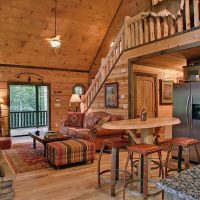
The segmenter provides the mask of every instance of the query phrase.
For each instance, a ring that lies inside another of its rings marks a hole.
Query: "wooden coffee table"
[[[33,149],[36,149],[36,141],[37,141],[43,144],[44,148],[44,155],[46,158],[46,149],[47,145],[49,142],[60,141],[71,139],[71,137],[60,133],[58,133],[55,135],[53,135],[47,138],[44,137],[44,134],[40,134],[38,137],[35,133],[29,133],[29,134],[33,139]]]

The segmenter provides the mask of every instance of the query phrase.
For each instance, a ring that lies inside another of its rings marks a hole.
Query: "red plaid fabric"
[[[55,166],[60,166],[75,163],[86,161],[93,161],[95,157],[95,144],[91,142],[81,139],[77,139],[75,140],[71,140],[52,142],[47,144],[47,157],[51,163],[51,164]]]

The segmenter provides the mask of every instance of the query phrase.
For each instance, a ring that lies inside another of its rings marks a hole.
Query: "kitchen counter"
[[[157,187],[164,190],[165,194],[165,199],[168,200],[168,199],[173,200],[200,200],[200,165],[193,168],[194,169],[189,169],[180,173],[176,176],[170,176],[166,178],[163,179],[157,183]]]

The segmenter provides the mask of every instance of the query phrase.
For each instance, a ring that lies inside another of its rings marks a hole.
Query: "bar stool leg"
[[[97,173],[98,179],[98,188],[100,188],[101,187],[100,174],[101,173],[100,168],[102,155],[105,148],[105,145],[103,145],[101,149],[98,161]]]
[[[144,194],[143,200],[147,200],[148,198],[148,156],[146,155],[145,154],[143,160],[144,158],[144,169],[143,184],[143,196]]]
[[[159,177],[162,176],[160,177],[164,178],[164,170],[162,160],[162,156],[161,152],[158,152],[158,156],[160,165],[159,174],[160,172]],[[162,191],[162,200],[164,200],[164,191]]]
[[[162,156],[161,152],[158,152],[159,163],[160,165],[161,178],[164,178],[164,170],[162,160]]]
[[[200,157],[198,147],[197,143],[195,146],[194,144],[195,148],[196,151],[199,164],[200,164]]]
[[[182,163],[182,150],[183,150],[182,146],[179,146],[178,149],[178,172],[179,174],[182,170],[182,165],[181,167]]]
[[[188,169],[189,169],[190,160],[189,151],[189,147],[184,147],[184,158],[185,166],[185,170]]]
[[[115,197],[115,190],[116,176],[116,162],[117,150],[116,148],[112,148],[111,163],[111,196],[114,197]]]
[[[123,192],[123,200],[125,200],[125,196],[126,184],[127,175],[127,171],[129,160],[131,156],[131,155],[130,151],[127,156],[127,158],[125,166],[124,175],[124,179]]]
[[[168,167],[169,157],[172,150],[173,145],[171,144],[170,143],[169,147],[166,158],[165,167],[165,176],[168,176]]]

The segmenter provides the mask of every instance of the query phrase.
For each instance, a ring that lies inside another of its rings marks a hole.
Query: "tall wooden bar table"
[[[154,144],[158,133],[160,128],[164,126],[168,126],[175,125],[180,123],[180,120],[177,118],[170,117],[166,118],[147,118],[147,120],[145,121],[141,121],[140,118],[134,119],[123,120],[117,121],[113,121],[105,123],[102,127],[106,129],[114,129],[119,130],[117,129],[122,129],[126,130],[129,134],[130,137],[129,138],[133,140],[136,144],[146,143],[147,144]],[[134,130],[138,130],[139,128],[141,131],[141,138],[138,138]],[[142,163],[144,162],[141,162],[140,174],[142,180],[143,177],[143,167]],[[156,128],[157,128],[156,132],[154,133],[153,134],[153,129]],[[141,192],[143,191],[142,187],[143,187],[141,182]]]

